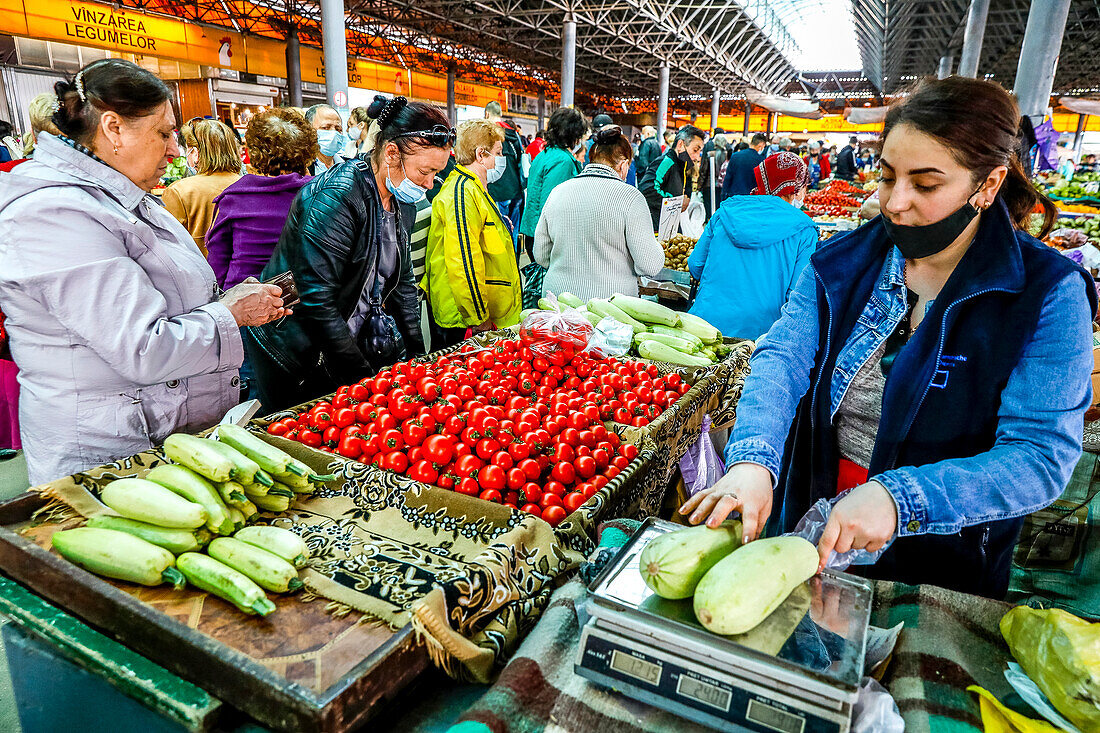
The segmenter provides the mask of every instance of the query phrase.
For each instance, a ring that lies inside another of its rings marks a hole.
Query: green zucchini
[[[233,520],[235,528],[239,531],[242,529],[246,528],[246,522],[245,517],[241,510],[234,506],[230,506],[228,511],[231,519]]]
[[[211,439],[207,439],[211,446],[233,464],[231,479],[245,485],[253,483],[256,479],[257,472],[261,470],[258,463],[226,443]]]
[[[208,481],[190,469],[179,465],[163,464],[152,469],[144,478],[158,484],[178,495],[203,507],[207,514],[206,527],[216,534],[227,535],[233,532],[233,522],[228,516],[228,508],[223,502],[216,488]]]
[[[217,432],[218,440],[231,446],[257,463],[262,470],[275,474],[285,472],[289,463],[294,459],[283,451],[267,443],[240,426],[229,424],[218,425]]]
[[[218,596],[231,603],[246,614],[267,615],[275,610],[275,606],[259,586],[246,576],[211,557],[198,553],[188,552],[177,557],[177,566],[190,583],[200,589]]]
[[[300,568],[308,562],[309,550],[304,540],[292,531],[272,526],[257,525],[243,528],[234,534],[234,538],[261,548],[280,556],[295,566]]]
[[[289,507],[291,499],[283,495],[275,495],[269,494],[265,496],[252,497],[251,500],[261,510],[279,513],[286,511]]]
[[[231,480],[224,482],[214,482],[214,486],[225,504],[230,507],[247,499],[243,485]]]
[[[168,528],[122,517],[100,514],[89,518],[86,523],[87,527],[112,530],[124,532],[163,548],[177,555],[184,552],[200,550],[210,539],[210,532],[201,528],[196,530]]]
[[[166,456],[172,461],[187,467],[208,479],[215,481],[225,481],[231,478],[234,468],[233,463],[210,445],[210,441],[191,435],[179,433],[171,435],[165,439],[163,448]]]
[[[155,482],[138,478],[126,478],[113,481],[104,488],[100,497],[103,503],[122,516],[164,527],[193,529],[201,526],[207,522],[207,511],[200,505],[184,498]]]
[[[128,533],[111,529],[87,527],[54,532],[51,540],[53,547],[66,559],[96,574],[149,586],[156,586],[168,582],[178,589],[183,587],[184,579],[175,566],[175,558],[168,550]]]
[[[215,538],[206,549],[209,555],[248,577],[266,590],[277,593],[285,593],[297,590],[302,587],[296,568],[286,560],[260,547],[232,538]]]

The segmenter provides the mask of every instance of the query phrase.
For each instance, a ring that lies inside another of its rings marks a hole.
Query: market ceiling
[[[954,57],[956,69],[961,52],[969,0],[852,0],[864,74],[875,87],[888,94],[908,86],[919,77],[936,73],[940,57],[947,55]],[[1054,84],[1054,94],[1076,95],[1100,88],[1100,65],[1095,58],[1100,45],[1100,0],[1072,0]],[[978,73],[1012,89],[1031,4],[1031,0],[991,0]]]
[[[562,28],[568,12],[577,20],[577,89],[596,99],[616,99],[656,96],[661,61],[670,65],[670,95],[709,93],[715,85],[731,96],[749,87],[779,93],[795,72],[781,46],[789,42],[782,29],[765,32],[737,0],[533,0],[346,0],[349,53],[439,72],[454,64],[460,76],[529,92],[556,91],[561,62]],[[303,42],[320,46],[319,5],[315,2],[268,0],[121,0],[120,4],[281,39],[290,20],[298,24]]]

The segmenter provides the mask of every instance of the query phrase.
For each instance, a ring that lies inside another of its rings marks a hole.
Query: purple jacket
[[[250,174],[245,175],[225,189],[214,201],[218,211],[206,236],[209,263],[221,288],[227,289],[250,277],[258,277],[270,258],[285,224],[291,204],[298,191],[310,181],[311,177],[293,173],[272,177]]]

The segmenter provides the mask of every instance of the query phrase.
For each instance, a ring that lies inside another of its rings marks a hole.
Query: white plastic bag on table
[[[705,415],[700,430],[700,434],[696,442],[687,449],[679,464],[688,498],[714,485],[725,473],[724,463],[714,446],[710,436],[711,420],[709,415]]]
[[[865,677],[858,693],[858,697],[853,710],[852,733],[904,733],[905,725],[896,703],[889,692],[873,678]]]
[[[601,319],[595,327],[593,332],[584,351],[589,352],[600,358],[624,355],[628,353],[633,342],[633,330],[630,326],[608,316]]]
[[[817,545],[823,533],[833,506],[847,495],[847,491],[832,499],[819,499],[799,521],[793,532],[787,533],[788,536],[799,536]],[[892,540],[874,554],[862,549],[855,549],[842,553],[832,551],[825,565],[827,569],[842,571],[852,565],[869,565],[875,563],[890,546]]]

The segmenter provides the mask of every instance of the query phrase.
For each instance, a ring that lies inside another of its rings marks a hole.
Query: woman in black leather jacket
[[[438,108],[425,104],[377,96],[368,110],[374,141],[367,152],[332,168],[306,185],[295,199],[277,247],[261,276],[265,280],[287,271],[293,274],[301,301],[293,315],[263,327],[246,329],[245,344],[254,367],[259,397],[266,411],[283,409],[335,390],[408,356],[423,353],[416,284],[413,279],[409,240],[416,204],[448,161],[456,134]]]

